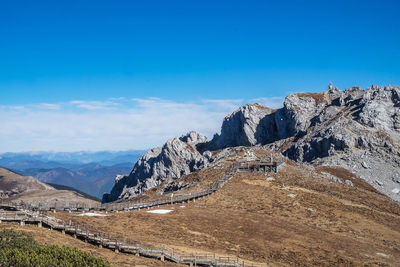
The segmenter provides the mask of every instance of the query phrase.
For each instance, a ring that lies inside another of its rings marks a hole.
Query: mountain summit
[[[344,167],[363,179],[380,191],[395,200],[400,201],[400,86],[387,86],[379,87],[374,85],[364,90],[358,87],[354,87],[341,91],[330,84],[328,89],[320,93],[295,93],[286,97],[282,108],[275,110],[257,103],[244,105],[224,119],[221,129],[221,134],[217,134],[209,142],[206,137],[194,132],[170,140],[161,148],[154,148],[140,158],[129,176],[119,177],[110,194],[104,194],[103,202],[129,199],[160,184],[170,178],[175,179],[206,167],[210,163],[228,153],[231,147],[242,146],[253,146],[276,151],[293,160],[314,166],[324,165]]]

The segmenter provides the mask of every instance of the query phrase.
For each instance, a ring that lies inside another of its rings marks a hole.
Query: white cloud
[[[102,102],[103,101],[77,101],[79,100],[73,101],[71,101],[68,103],[78,108],[94,111],[92,110],[103,110],[114,109],[118,106],[121,105],[116,101],[120,100],[121,101],[123,99],[110,99],[110,100]]]
[[[244,103],[243,100],[223,100],[207,99],[196,102],[178,102],[156,98],[136,99],[115,98],[104,101],[83,101],[79,100],[62,103],[43,103],[38,105],[14,106],[0,106],[0,124],[2,129],[0,133],[0,152],[17,151],[51,150],[56,151],[111,150],[144,149],[162,145],[167,139],[184,134],[191,130],[195,130],[211,138],[215,133],[220,131],[223,118]],[[262,99],[261,103],[277,103],[278,99]]]
[[[37,105],[33,105],[33,106],[38,108],[41,109],[56,110],[60,110],[61,108],[61,106],[57,104],[43,103],[41,103]]]

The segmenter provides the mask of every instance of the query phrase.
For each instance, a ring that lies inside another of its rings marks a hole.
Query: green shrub
[[[71,267],[99,266],[110,267],[109,263],[88,253],[82,251],[76,248],[69,247],[50,246],[40,246],[31,236],[24,232],[15,232],[17,231],[7,229],[0,232],[0,266],[33,267],[54,267],[52,266]]]

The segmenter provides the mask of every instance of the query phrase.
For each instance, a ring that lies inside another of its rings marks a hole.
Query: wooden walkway
[[[239,167],[239,164],[233,164],[225,175],[214,182],[208,189],[197,192],[178,195],[174,194],[174,197],[166,197],[146,202],[144,201],[135,202],[131,201],[107,203],[95,206],[91,206],[83,204],[79,204],[59,203],[55,202],[51,203],[41,203],[37,204],[33,203],[4,202],[0,202],[0,208],[11,208],[38,211],[57,211],[61,212],[66,211],[76,212],[83,211],[100,211],[115,212],[122,211],[137,210],[178,203],[182,203],[195,200],[209,195],[213,193],[223,186],[224,183],[234,176]]]
[[[148,257],[156,258],[162,261],[166,260],[181,264],[186,264],[190,266],[210,266],[233,267],[266,267],[271,265],[265,264],[256,264],[234,257],[223,257],[212,254],[197,253],[193,254],[187,254],[164,246],[160,247],[124,238],[114,238],[108,233],[101,232],[86,225],[81,225],[71,222],[67,223],[60,219],[42,214],[41,212],[53,210],[62,211],[99,210],[114,212],[119,211],[138,210],[162,205],[185,202],[210,195],[222,187],[224,183],[234,176],[238,168],[238,164],[234,164],[225,175],[217,180],[206,190],[190,194],[180,195],[172,198],[140,203],[115,203],[92,207],[61,207],[45,205],[39,206],[17,203],[0,203],[0,209],[4,210],[0,214],[0,222],[14,222],[18,223],[22,226],[26,224],[35,224],[39,227],[46,227],[52,230],[56,230],[97,246],[113,250],[117,253],[126,253]]]

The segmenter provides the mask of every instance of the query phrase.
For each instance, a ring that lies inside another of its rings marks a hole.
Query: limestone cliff
[[[152,149],[138,161],[130,175],[117,180],[111,194],[105,196],[104,201],[110,201],[131,197],[157,185],[168,178],[177,178],[205,167],[213,160],[210,151],[238,146],[258,146],[279,151],[284,155],[294,160],[316,165],[333,165],[346,167],[381,191],[396,200],[400,200],[400,86],[371,87],[365,90],[355,87],[342,91],[330,85],[328,89],[320,93],[295,93],[286,97],[282,108],[275,110],[259,104],[248,104],[241,107],[223,120],[220,134],[216,134],[208,143],[206,137],[193,132],[179,138],[170,139],[162,148]]]
[[[103,198],[103,202],[107,202],[122,199],[128,199],[158,185],[168,178],[175,179],[207,166],[211,158],[211,153],[208,151],[201,153],[197,150],[196,145],[207,141],[206,137],[195,132],[191,132],[179,138],[174,138],[167,141],[163,147],[155,148],[149,151],[138,160],[129,176],[119,176],[110,194],[105,194]]]

